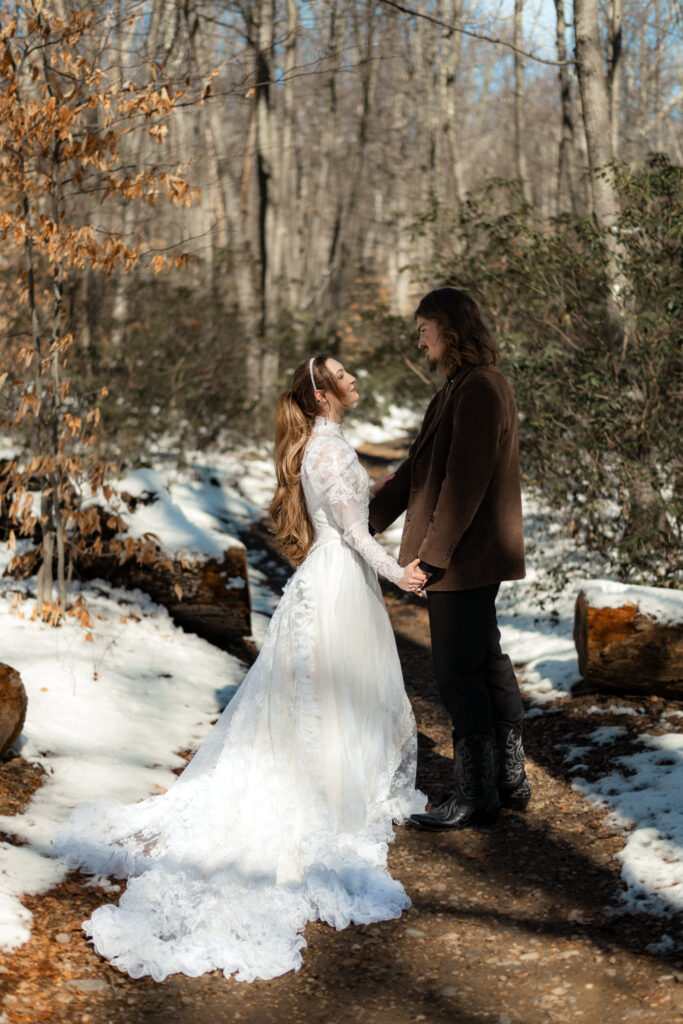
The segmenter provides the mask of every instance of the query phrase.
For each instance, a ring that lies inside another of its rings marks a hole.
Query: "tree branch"
[[[476,32],[458,25],[445,22],[428,14],[414,10],[392,0],[378,0],[384,5],[415,18],[420,18],[447,30],[504,47],[529,59],[542,64],[556,67],[576,64],[573,59],[562,61],[542,58],[522,49],[503,39]]]

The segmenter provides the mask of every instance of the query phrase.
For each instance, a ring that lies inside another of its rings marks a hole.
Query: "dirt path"
[[[646,916],[628,917],[610,915],[621,885],[613,855],[623,843],[605,824],[603,815],[583,804],[564,779],[561,755],[552,744],[595,727],[595,719],[582,714],[583,703],[596,697],[573,700],[569,710],[530,719],[526,737],[534,799],[526,814],[505,812],[494,827],[447,834],[427,834],[399,828],[389,858],[392,873],[402,881],[413,901],[413,908],[398,921],[336,932],[320,923],[307,927],[303,969],[274,981],[240,984],[216,974],[195,979],[175,975],[162,984],[128,978],[97,958],[85,940],[79,924],[99,904],[118,895],[92,888],[80,873],[46,895],[25,900],[34,914],[33,936],[27,945],[0,959],[0,1024],[36,1024],[41,1021],[92,1024],[210,1024],[226,1022],[328,1024],[357,1021],[387,1024],[434,1021],[557,1024],[670,1024],[683,1019],[683,965],[645,952],[673,923]],[[420,732],[420,785],[434,799],[449,785],[449,729],[432,686],[425,608],[392,593],[387,599]],[[6,800],[23,785],[26,797],[40,780],[23,776],[15,761],[0,766]]]

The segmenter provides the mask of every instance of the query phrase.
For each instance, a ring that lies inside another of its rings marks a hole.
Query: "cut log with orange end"
[[[610,607],[592,603],[589,589],[578,594],[575,607],[574,639],[578,655],[579,669],[586,683],[599,690],[683,698],[683,622],[658,620],[656,613],[643,609],[633,597],[638,588],[629,588],[622,605],[615,599]],[[653,588],[642,588],[649,594]]]

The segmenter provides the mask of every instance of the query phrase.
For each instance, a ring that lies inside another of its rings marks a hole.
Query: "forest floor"
[[[623,884],[614,858],[625,839],[607,823],[604,812],[583,801],[568,783],[560,747],[568,736],[577,741],[596,724],[582,709],[595,695],[576,698],[557,712],[529,719],[525,734],[534,799],[525,813],[503,812],[494,827],[433,835],[401,826],[389,854],[390,871],[405,887],[414,904],[399,920],[338,931],[318,923],[308,925],[302,970],[267,982],[239,983],[216,973],[195,979],[176,975],[161,983],[125,976],[96,955],[82,933],[80,924],[98,906],[119,896],[94,887],[87,877],[76,872],[49,893],[23,899],[34,916],[31,941],[0,958],[0,1023],[201,1024],[220,1022],[331,1024],[358,1021],[379,1024],[439,1021],[508,1024],[670,1024],[683,1019],[683,964],[671,955],[646,951],[676,925],[655,915],[614,913]],[[449,725],[433,688],[426,609],[415,600],[388,593],[387,601],[420,734],[419,786],[435,800],[449,785]],[[19,757],[3,765],[1,800],[5,814],[18,809],[40,782],[40,776]]]

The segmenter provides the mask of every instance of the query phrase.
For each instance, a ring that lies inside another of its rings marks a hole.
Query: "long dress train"
[[[79,806],[54,838],[56,850],[69,866],[130,879],[118,905],[100,906],[83,926],[100,954],[134,977],[150,975],[158,981],[177,971],[194,977],[217,968],[242,980],[274,977],[300,966],[304,923],[317,918],[337,927],[396,918],[411,904],[401,885],[386,870],[387,843],[393,839],[392,823],[424,808],[426,798],[415,790],[416,727],[404,689],[394,640],[375,571],[397,582],[403,570],[367,533],[368,477],[337,424],[318,418],[304,452],[302,484],[317,538],[308,556],[289,581],[270,623],[262,650],[235,695],[181,776],[168,792],[127,806],[104,798]]]

